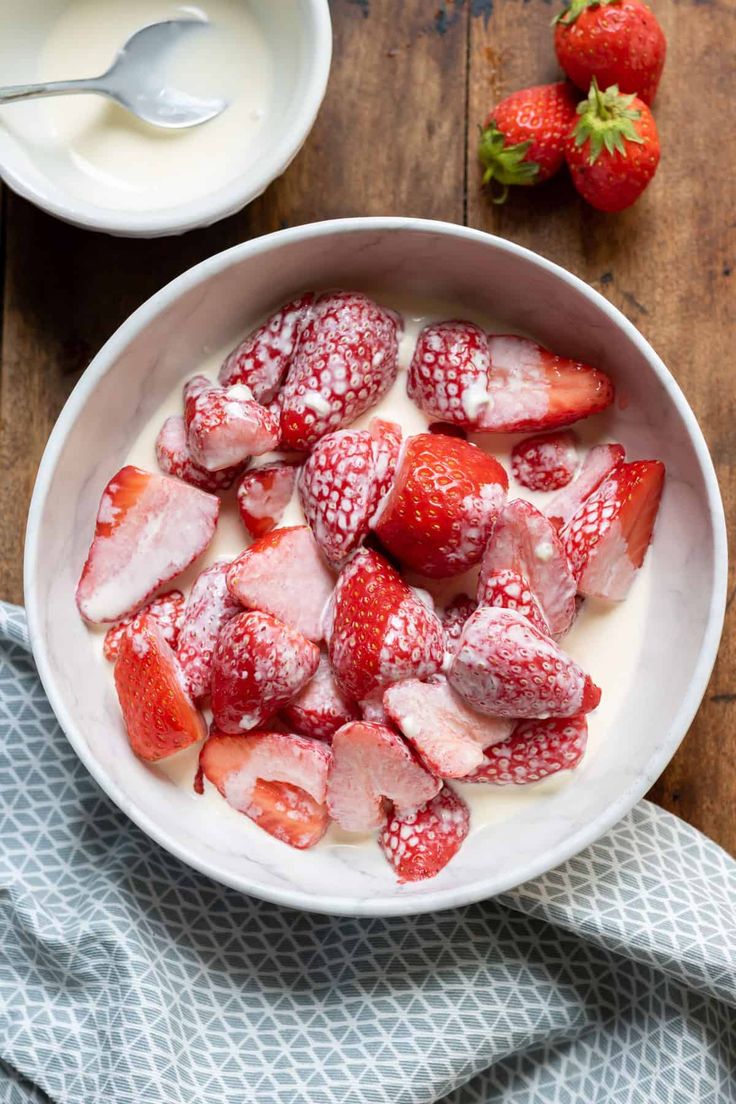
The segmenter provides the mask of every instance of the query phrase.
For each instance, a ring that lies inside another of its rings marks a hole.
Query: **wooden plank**
[[[440,17],[422,0],[407,0],[396,8],[337,0],[332,5],[335,36],[334,64],[326,102],[308,142],[285,175],[244,212],[207,229],[178,238],[143,241],[116,239],[67,227],[9,193],[2,354],[0,457],[5,475],[0,490],[0,596],[13,601],[22,601],[21,566],[24,524],[37,466],[54,420],[80,373],[102,343],[137,305],[174,276],[202,258],[257,234],[318,219],[359,214],[413,214],[461,221],[465,154],[465,80],[467,11],[451,3]],[[409,121],[398,132],[398,115]]]
[[[734,148],[736,126],[727,97],[736,58],[736,8],[718,4],[659,2],[656,7],[669,41],[668,61],[655,110],[663,148],[662,165],[651,187],[636,206],[616,217],[597,214],[578,199],[564,176],[536,190],[519,191],[504,208],[492,207],[479,191],[473,128],[498,98],[520,87],[557,78],[549,22],[556,8],[541,0],[530,0],[522,6],[501,0],[487,21],[474,20],[471,26],[468,167],[468,223],[505,236],[553,258],[598,288],[626,313],[652,343],[680,382],[700,421],[713,452],[729,520],[736,500],[736,429],[732,372],[733,290],[736,277],[736,225],[729,158],[718,153]],[[736,608],[730,607],[720,656],[705,701],[686,740],[651,794],[654,800],[688,820],[730,850],[736,852],[736,754],[730,732],[736,720]]]

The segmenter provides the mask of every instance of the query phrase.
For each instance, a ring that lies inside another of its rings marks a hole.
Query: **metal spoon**
[[[96,93],[108,96],[147,123],[166,128],[184,128],[199,125],[219,115],[227,106],[227,100],[198,98],[165,84],[160,74],[162,57],[177,44],[182,37],[212,27],[207,22],[194,19],[181,19],[161,22],[146,27],[133,34],[117,54],[110,68],[101,77],[0,88],[0,104],[39,97],[81,93]]]

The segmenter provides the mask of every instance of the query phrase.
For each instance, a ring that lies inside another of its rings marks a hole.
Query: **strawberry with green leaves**
[[[560,65],[572,82],[586,92],[594,78],[604,89],[615,83],[622,92],[635,94],[648,105],[653,101],[665,62],[666,42],[662,28],[650,8],[640,0],[572,0],[555,21],[555,48]]]
[[[488,116],[481,133],[478,155],[484,169],[483,184],[490,185],[495,182],[500,189],[493,202],[505,202],[509,185],[530,185],[540,183],[552,177],[562,166],[564,159],[564,143],[575,116],[576,99],[573,88],[564,81],[552,84],[535,86],[515,92],[498,103]]]
[[[578,119],[568,138],[565,153],[574,184],[579,193],[596,209],[606,212],[617,212],[630,206],[643,192],[655,174],[660,158],[659,139],[654,119],[647,105],[635,95],[623,95],[615,84],[602,91],[594,78],[587,98],[577,108]]]

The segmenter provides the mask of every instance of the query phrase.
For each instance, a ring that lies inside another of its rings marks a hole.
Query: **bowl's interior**
[[[107,345],[83,379],[62,416],[43,464],[29,529],[27,595],[37,658],[54,707],[74,746],[117,802],[160,841],[196,866],[249,892],[309,908],[352,912],[402,912],[447,906],[502,890],[558,863],[605,829],[643,793],[670,757],[697,707],[713,658],[720,626],[723,581],[722,512],[709,458],[689,408],[661,364],[633,328],[597,295],[550,264],[497,239],[436,224],[386,227],[331,223],[331,229],[312,227],[235,248],[185,275],[143,307]],[[166,782],[131,755],[124,735],[110,678],[89,678],[93,647],[74,605],[74,588],[87,548],[101,489],[124,458],[141,427],[176,383],[197,368],[206,352],[238,337],[251,322],[298,290],[314,285],[381,289],[388,300],[393,294],[441,297],[505,320],[509,328],[530,332],[557,351],[583,358],[611,372],[619,394],[609,425],[633,456],[663,458],[668,476],[652,557],[651,587],[636,679],[611,718],[606,740],[564,787],[525,803],[522,811],[470,837],[452,863],[434,880],[399,888],[381,855],[338,846],[297,854],[244,821],[242,833],[185,791]]]
[[[194,131],[155,133],[144,124],[132,122],[113,104],[104,108],[112,132],[132,126],[150,142],[158,141],[183,162],[192,147],[185,199],[177,188],[152,185],[127,207],[124,190],[110,193],[86,170],[80,169],[80,154],[67,151],[64,135],[55,129],[59,100],[36,100],[5,105],[0,120],[0,170],[13,187],[60,216],[91,226],[130,233],[181,228],[228,214],[261,192],[294,155],[305,138],[320,99],[325,59],[329,59],[329,35],[320,0],[209,0],[200,7],[216,22],[219,14],[227,32],[234,9],[246,10],[267,54],[266,69],[270,76],[263,120],[252,140],[239,142],[227,129],[226,114],[204,127],[220,178],[199,174]],[[0,71],[5,85],[97,75],[94,71],[69,71],[69,65],[105,70],[117,46],[142,25],[186,15],[186,6],[174,0],[74,0],[4,0],[0,7]],[[64,37],[62,57],[49,48],[50,37],[61,24],[77,30],[89,25],[89,36]],[[126,147],[121,145],[113,163],[119,168]]]

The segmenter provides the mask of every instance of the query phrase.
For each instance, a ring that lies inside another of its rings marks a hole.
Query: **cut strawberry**
[[[289,366],[302,329],[308,317],[315,294],[308,292],[282,306],[262,325],[251,332],[233,351],[225,360],[219,372],[219,380],[223,387],[242,382],[249,388],[257,402],[267,404],[275,397]]]
[[[151,617],[143,617],[134,633],[125,633],[121,639],[114,675],[117,692],[131,748],[138,757],[147,761],[156,761],[175,753],[203,738],[207,732],[205,722],[188,697],[178,662],[161,629]]]
[[[379,843],[387,859],[396,872],[400,883],[422,880],[436,876],[456,854],[469,832],[470,814],[467,804],[447,785],[439,793],[419,809],[406,815],[393,814],[381,831]]]
[[[334,734],[332,746],[332,762],[328,778],[327,803],[330,815],[345,831],[368,831],[381,827],[386,820],[389,800],[403,813],[411,812],[438,793],[441,783],[421,767],[400,735],[385,726],[359,721],[343,726]]]
[[[540,607],[527,582],[519,573],[511,570],[503,570],[484,577],[479,587],[479,594],[482,605],[515,610],[521,614],[536,628],[544,634],[550,634],[549,626]]]
[[[219,499],[177,480],[147,472],[132,466],[126,466],[113,476],[102,495],[96,521],[95,533],[76,591],[76,603],[83,617],[94,623],[116,621],[140,608],[158,587],[180,574],[206,549],[214,534],[220,506]]]
[[[467,621],[448,674],[449,681],[455,691],[474,709],[492,716],[524,718],[566,717],[589,712],[599,704],[601,693],[589,677],[553,640],[537,630],[520,614],[513,610],[483,606]]]
[[[391,727],[392,723],[385,710],[383,703],[383,691],[378,691],[359,703],[361,716],[364,721],[383,725]]]
[[[319,296],[302,331],[287,378],[280,395],[282,444],[287,448],[307,450],[323,435],[348,425],[377,402],[387,391],[395,379],[398,367],[398,339],[403,325],[399,316],[358,293],[337,292]]]
[[[369,430],[345,430],[329,434],[318,441],[302,469],[299,478],[299,494],[305,517],[322,552],[329,563],[339,569],[366,536],[370,522],[393,477],[400,447],[401,431],[397,425],[374,419]]]
[[[500,516],[484,555],[479,577],[477,597],[480,603],[487,602],[486,586],[491,577],[508,570],[520,575],[527,582],[532,593],[539,603],[551,633],[557,635],[566,632],[574,619],[576,586],[562,542],[551,521],[530,503],[520,498],[508,503]]]
[[[499,463],[476,446],[462,440],[442,435],[420,434],[406,441],[399,459],[395,480],[371,525],[384,546],[400,561],[421,574],[435,578],[460,574],[481,559],[483,551],[505,501],[508,484],[506,473]]]
[[[183,618],[185,602],[183,594],[177,590],[172,590],[153,599],[136,614],[129,615],[108,630],[104,638],[103,653],[106,659],[113,662],[117,659],[123,634],[134,633],[139,629],[142,618],[146,617],[151,619],[157,624],[168,644],[175,650]]]
[[[341,692],[336,682],[326,654],[322,654],[315,674],[295,699],[282,711],[286,721],[293,730],[311,738],[329,741],[336,730],[343,725],[351,721],[359,719],[361,715],[357,705]]]
[[[229,488],[244,469],[242,464],[212,472],[198,466],[191,458],[187,442],[186,427],[183,416],[175,415],[166,419],[157,437],[155,446],[158,465],[163,472],[208,492],[215,493]]]
[[[325,606],[333,590],[334,578],[324,563],[312,534],[306,526],[297,526],[273,531],[255,542],[234,561],[228,575],[228,586],[231,592],[244,606],[270,613],[315,642],[323,638],[322,616]]]
[[[515,479],[526,488],[537,491],[550,491],[557,490],[568,485],[574,477],[579,463],[577,434],[568,430],[530,437],[516,444],[512,451],[512,469]]]
[[[468,782],[491,783],[498,785],[533,783],[562,770],[573,770],[580,762],[585,752],[588,730],[585,715],[566,718],[551,718],[519,722],[509,738],[487,749],[483,764],[462,781]]]
[[[619,601],[625,597],[650,545],[664,482],[665,468],[660,461],[638,461],[619,465],[583,504],[561,534],[581,594]]]
[[[514,723],[502,718],[493,718],[479,714],[469,708],[450,687],[445,678],[437,677],[426,683],[411,679],[396,684],[385,691],[383,700],[387,714],[398,727],[414,749],[424,766],[435,775],[445,778],[461,778],[477,768],[483,761],[483,750],[490,745],[508,738]]]
[[[567,487],[553,498],[544,511],[558,530],[565,526],[579,510],[586,498],[596,490],[607,476],[620,464],[625,460],[625,450],[621,444],[606,444],[594,446],[586,455],[576,479]]]
[[[223,732],[238,733],[258,727],[274,713],[294,699],[316,671],[320,654],[316,645],[269,614],[253,611],[240,614],[226,622],[219,635],[212,660],[211,697],[214,722]]]
[[[186,603],[178,644],[177,653],[189,693],[197,704],[208,698],[210,691],[213,655],[219,634],[224,624],[243,610],[242,605],[232,597],[227,588],[227,575],[230,564],[226,560],[212,565],[199,574],[192,587]]]
[[[238,487],[237,498],[240,516],[247,531],[254,539],[263,536],[278,525],[292,497],[299,468],[293,464],[284,462],[265,465],[247,472],[243,477]]]
[[[262,732],[245,735],[228,735],[213,729],[200,754],[200,766],[204,775],[236,810],[246,815],[269,834],[295,848],[304,849],[315,845],[324,835],[329,822],[325,799],[330,753],[326,746],[297,735],[272,732]]]
[[[441,616],[445,638],[445,650],[447,654],[454,655],[464,624],[477,607],[477,602],[464,594],[458,594],[445,608]]]
[[[185,410],[184,417],[187,430],[187,442],[190,454],[195,463],[209,471],[216,471],[245,463],[253,456],[261,455],[274,449],[279,444],[280,434],[277,418],[264,407],[255,401],[249,388],[243,384],[233,384],[224,389],[213,384],[205,376],[195,376],[184,387]]]
[[[429,325],[420,335],[409,370],[408,393],[427,415],[478,432],[513,432],[554,428],[567,425],[606,408],[613,401],[614,389],[610,379],[600,371],[580,362],[557,356],[526,338],[510,335],[487,335],[473,323],[453,321]]]
[[[394,682],[409,677],[425,678],[441,668],[444,654],[444,638],[440,620],[401,578],[397,571],[381,556],[373,550],[361,549],[341,572],[325,622],[330,660],[338,683],[343,691],[360,702]]]

